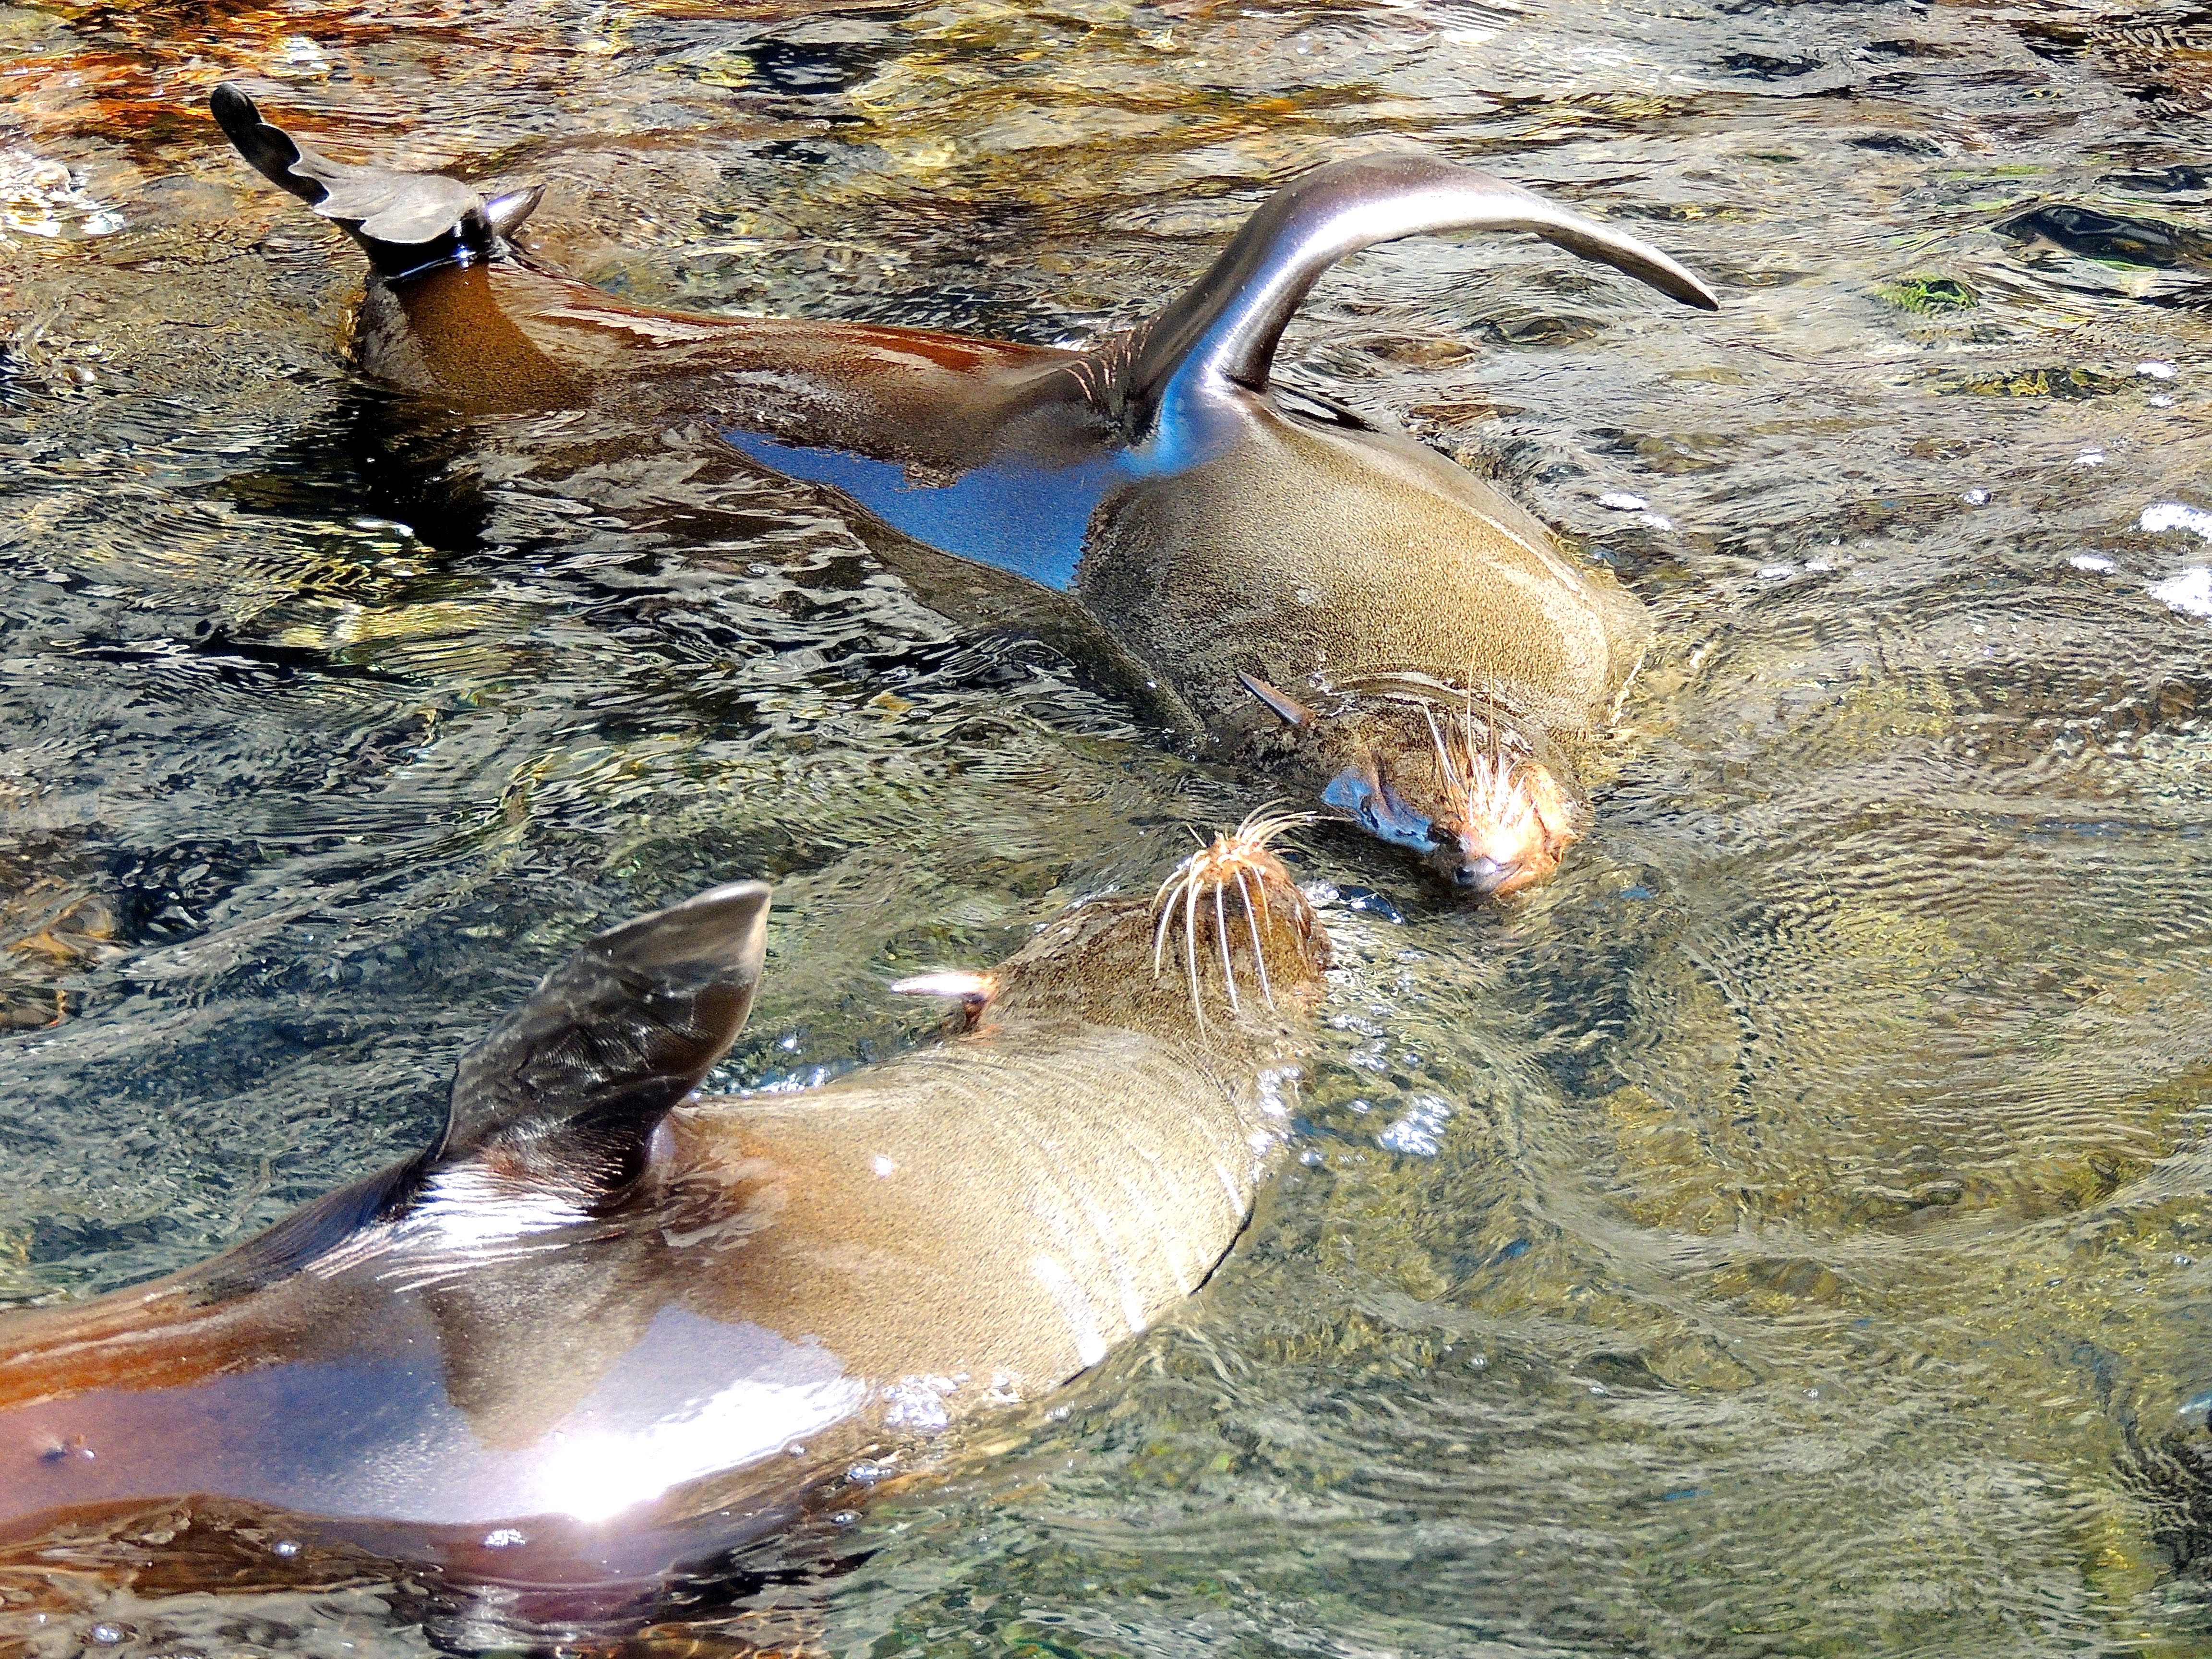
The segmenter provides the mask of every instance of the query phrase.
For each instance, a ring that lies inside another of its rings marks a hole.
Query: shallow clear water
[[[1657,612],[1662,637],[1607,757],[1598,830],[1529,902],[1468,912],[1387,854],[1316,832],[1304,872],[1338,887],[1339,972],[1299,1151],[1206,1293],[1036,1418],[981,1432],[938,1480],[877,1496],[825,1615],[836,1651],[899,1654],[2172,1653],[2211,1651],[2212,1451],[2198,1391],[2212,1382],[2212,177],[2202,170],[2212,24],[2189,7],[1729,3],[937,4],[288,3],[0,8],[0,1299],[87,1294],[194,1261],[429,1137],[458,1048],[585,933],[723,877],[778,882],[769,981],[731,1080],[810,1077],[914,1037],[883,984],[915,963],[988,961],[1077,894],[1156,878],[1191,823],[1239,817],[1251,792],[1183,763],[1042,649],[964,637],[909,595],[807,489],[585,464],[582,422],[457,431],[349,381],[333,347],[356,269],[338,240],[237,166],[200,110],[225,76],[387,160],[549,180],[535,245],[575,272],[655,302],[938,325],[1051,342],[1139,320],[1284,171],[1382,143],[1473,161],[1628,223],[1716,281],[1726,308],[1697,317],[1534,244],[1415,242],[1362,255],[1325,283],[1284,357],[1303,383],[1399,416],[1614,565]],[[422,1652],[419,1600],[373,1573],[224,1595],[20,1561],[0,1571],[0,1650],[155,1652]],[[668,1650],[723,1627],[711,1595]]]

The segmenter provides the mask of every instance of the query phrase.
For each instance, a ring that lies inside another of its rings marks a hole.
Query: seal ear
[[[1247,690],[1294,730],[1303,729],[1314,724],[1318,716],[1311,708],[1271,684],[1251,675],[1240,672],[1238,678]]]
[[[1148,432],[1162,404],[1206,378],[1218,378],[1255,390],[1265,389],[1280,334],[1319,276],[1334,262],[1365,246],[1407,237],[1482,228],[1529,232],[1580,257],[1611,265],[1686,304],[1713,311],[1719,302],[1702,282],[1666,255],[1627,234],[1485,173],[1416,154],[1379,154],[1316,168],[1278,191],[1252,215],[1202,278],[1146,326],[1122,369],[1120,404]]]
[[[956,1004],[963,1029],[974,1029],[999,989],[995,975],[963,970],[937,970],[896,981],[888,988],[895,994],[944,998]]]
[[[301,199],[317,214],[342,226],[363,248],[380,273],[391,277],[491,250],[496,236],[518,225],[537,202],[534,191],[511,192],[489,207],[474,189],[446,175],[406,173],[337,162],[301,143],[280,128],[264,120],[252,100],[234,85],[225,82],[210,94],[210,111],[242,156],[267,179]]]
[[[727,884],[601,933],[540,982],[524,1006],[500,1022],[459,1063],[445,1135],[431,1156],[432,1165],[475,1155],[491,1160],[505,1180],[556,1188],[590,1203],[612,1198],[643,1169],[647,1141],[665,1114],[694,1089],[735,1039],[750,1007],[762,970],[769,889],[759,882]]]

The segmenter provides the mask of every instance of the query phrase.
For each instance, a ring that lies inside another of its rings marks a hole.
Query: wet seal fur
[[[1267,198],[1194,284],[1141,327],[1084,351],[1023,346],[927,330],[668,313],[632,305],[550,270],[514,243],[536,191],[484,199],[458,180],[340,164],[296,142],[226,84],[211,99],[216,120],[257,170],[344,228],[368,253],[373,270],[356,337],[361,367],[388,382],[468,410],[593,406],[633,417],[657,442],[670,421],[698,421],[759,465],[836,490],[879,525],[946,554],[1030,580],[1073,601],[1120,681],[1155,688],[1164,717],[1201,732],[1221,758],[1293,782],[1379,838],[1414,852],[1465,890],[1503,895],[1549,876],[1588,811],[1571,753],[1605,720],[1649,637],[1643,606],[1498,492],[1381,421],[1270,385],[1282,329],[1328,265],[1363,246],[1412,235],[1485,228],[1527,232],[1706,310],[1718,303],[1699,279],[1643,241],[1487,175],[1418,154],[1373,155],[1307,172]]]
[[[498,1587],[500,1605],[525,1620],[642,1616],[668,1572],[777,1532],[856,1458],[878,1479],[951,1420],[1037,1396],[1097,1361],[1198,1288],[1231,1245],[1277,1148],[1329,948],[1308,902],[1264,841],[1273,826],[1249,826],[1194,854],[1161,892],[1080,904],[988,974],[933,974],[896,988],[952,1003],[943,1040],[813,1089],[732,1098],[692,1092],[741,1029],[761,973],[769,891],[757,882],[720,887],[590,940],[460,1060],[444,1134],[421,1155],[353,1183],[204,1265],[94,1301],[0,1317],[0,1545],[88,1534],[145,1512],[329,1548],[430,1565],[451,1584]]]

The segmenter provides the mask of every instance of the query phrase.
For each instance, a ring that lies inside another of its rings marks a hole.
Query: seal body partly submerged
[[[1417,155],[1376,155],[1305,173],[1261,205],[1200,280],[1142,327],[1084,353],[874,325],[671,313],[632,305],[545,269],[511,241],[535,194],[484,199],[452,179],[349,167],[301,146],[227,85],[214,94],[216,118],[256,168],[351,232],[374,267],[356,338],[362,366],[380,378],[467,410],[594,407],[628,415],[658,443],[672,422],[697,423],[763,466],[835,489],[901,536],[1063,594],[1099,628],[1119,670],[1159,691],[1164,709],[1250,767],[1288,773],[1376,836],[1417,851],[1464,888],[1504,892],[1550,873],[1583,807],[1564,752],[1605,718],[1648,633],[1642,607],[1605,574],[1565,555],[1545,530],[1494,489],[1382,422],[1269,386],[1275,349],[1288,319],[1328,264],[1360,246],[1413,234],[1480,228],[1525,230],[1707,309],[1717,302],[1695,276],[1641,241],[1484,174]],[[1258,698],[1285,723],[1278,733],[1253,728]],[[1498,787],[1475,787],[1479,761]]]
[[[145,1287],[0,1320],[0,1540],[34,1538],[152,1508],[275,1517],[287,1532],[437,1565],[460,1583],[643,1594],[667,1571],[787,1522],[813,1479],[973,1413],[1050,1389],[1157,1319],[1204,1281],[1242,1226],[1273,1146],[1328,948],[1304,899],[1258,839],[1226,837],[1182,873],[1186,912],[1158,917],[1145,901],[1100,901],[1071,912],[991,975],[932,975],[909,988],[959,999],[958,1030],[938,1043],[811,1091],[736,1099],[690,1095],[743,1023],[759,972],[768,890],[756,883],[720,889],[592,940],[461,1060],[446,1134],[425,1154],[331,1195],[217,1260]]]

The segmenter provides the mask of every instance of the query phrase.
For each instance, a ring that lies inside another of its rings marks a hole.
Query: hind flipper
[[[1685,304],[1717,310],[1717,300],[1696,276],[1641,240],[1484,173],[1429,157],[1385,153],[1317,168],[1280,189],[1255,211],[1202,278],[1148,324],[1116,369],[1115,402],[1135,433],[1148,432],[1161,406],[1181,391],[1212,379],[1264,390],[1283,329],[1323,271],[1337,260],[1368,246],[1415,235],[1486,228],[1529,232],[1578,256],[1613,266]]]
[[[309,148],[263,118],[251,98],[227,82],[216,87],[209,101],[214,117],[242,156],[266,178],[307,204],[315,213],[340,225],[362,246],[380,274],[391,278],[445,262],[492,252],[498,236],[511,234],[538,203],[534,189],[511,192],[488,204],[474,188],[446,175],[408,173],[337,162]]]

